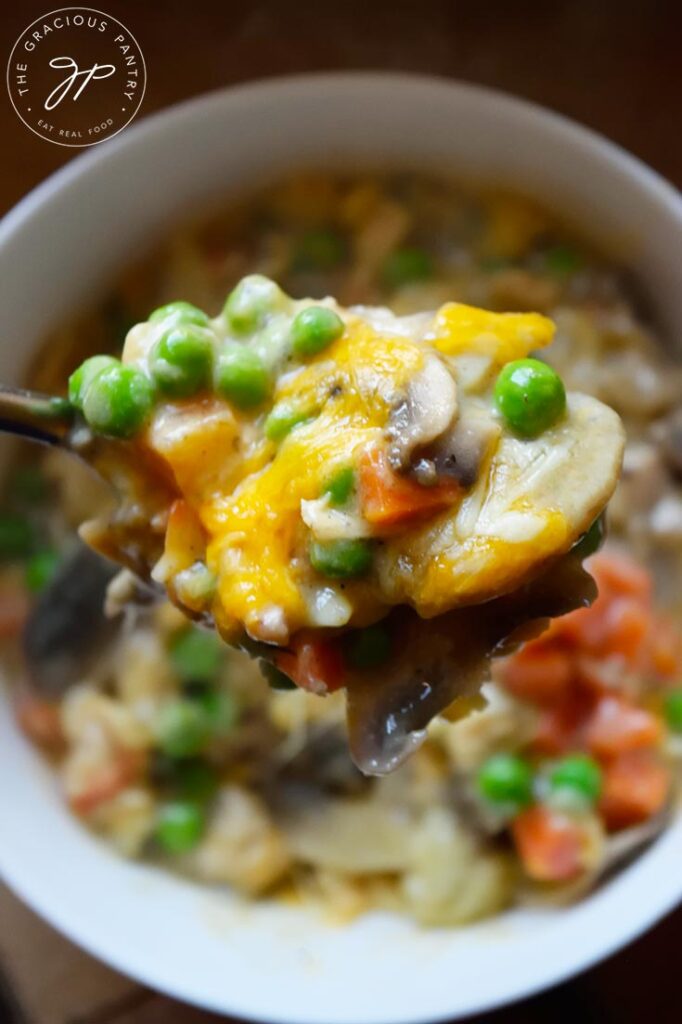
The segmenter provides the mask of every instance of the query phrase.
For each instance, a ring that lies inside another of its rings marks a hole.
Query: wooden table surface
[[[495,86],[544,104],[595,128],[640,156],[679,186],[682,182],[682,139],[678,113],[682,90],[682,4],[660,0],[505,2],[361,0],[234,3],[203,0],[99,0],[107,12],[123,21],[138,39],[146,59],[149,84],[139,118],[201,92],[245,80],[278,74],[327,69],[385,69],[427,72]],[[56,934],[0,886],[0,1023],[47,1024],[209,1024],[218,1018],[181,1005],[138,986],[93,960]],[[639,1024],[650,1020],[666,1024],[682,1020],[675,965],[682,947],[682,909],[624,951],[571,982],[515,1006],[476,1018],[476,1024],[576,1024]],[[0,167],[0,212],[5,212],[32,187],[78,152],[49,144],[33,135],[17,120],[6,95],[0,103],[0,136],[4,142]],[[30,0],[4,9],[0,31],[0,54],[5,61],[17,35],[35,18],[61,4]]]

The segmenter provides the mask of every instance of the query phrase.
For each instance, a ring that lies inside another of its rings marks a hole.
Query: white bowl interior
[[[619,254],[643,279],[670,338],[682,336],[682,295],[675,278],[682,259],[682,204],[676,191],[631,157],[583,129],[529,105],[486,90],[428,79],[364,74],[277,80],[212,95],[152,118],[75,161],[22,202],[0,225],[0,380],[18,380],[42,335],[106,284],[131,254],[189,212],[228,192],[240,192],[295,166],[419,165],[469,179],[516,187],[551,204]],[[476,1013],[549,985],[614,950],[675,904],[682,894],[682,822],[678,822],[642,857],[606,887],[575,907],[554,911],[516,911],[463,930],[422,931],[409,922],[384,914],[370,915],[345,928],[330,925],[310,911],[277,905],[244,906],[229,893],[210,891],[147,867],[123,862],[80,828],[64,809],[50,773],[16,731],[7,705],[0,702],[0,822],[0,872],[22,897],[59,929],[106,961],[156,987],[206,1007],[247,1017],[298,1024],[413,1022]]]

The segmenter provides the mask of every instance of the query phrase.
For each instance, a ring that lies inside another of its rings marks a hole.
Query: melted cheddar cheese
[[[146,433],[146,443],[164,460],[174,476],[184,511],[167,533],[165,554],[155,574],[172,590],[172,576],[187,569],[197,559],[196,530],[205,538],[201,558],[217,582],[209,610],[222,634],[232,640],[245,630],[253,638],[283,645],[304,626],[362,626],[383,616],[393,604],[408,603],[424,616],[437,615],[457,605],[487,600],[520,584],[534,565],[567,550],[584,525],[585,516],[572,517],[543,490],[541,503],[532,494],[541,459],[552,458],[552,445],[574,441],[572,417],[537,444],[508,438],[492,402],[492,386],[501,366],[551,342],[553,323],[538,314],[498,314],[449,302],[433,316],[400,321],[383,310],[341,310],[325,299],[344,319],[344,333],[316,356],[294,359],[290,353],[280,361],[267,406],[241,412],[219,397],[209,396],[160,404]],[[453,486],[423,514],[384,528],[362,515],[363,497],[357,484],[349,508],[332,510],[324,486],[339,469],[358,466],[368,451],[390,451],[391,428],[398,408],[410,413],[410,390],[430,358],[439,360],[456,385],[457,409],[451,424],[483,423],[476,453],[476,480],[466,486]],[[308,552],[311,541],[333,535],[338,526],[340,536],[372,544],[372,567],[354,579],[325,578],[313,568]],[[282,440],[270,440],[263,427],[268,413],[282,402],[296,412],[298,422]],[[141,364],[154,341],[154,326],[134,329],[128,359]],[[218,346],[226,325],[220,317],[213,324]],[[311,303],[290,303],[292,313]],[[188,534],[187,515],[196,525]]]

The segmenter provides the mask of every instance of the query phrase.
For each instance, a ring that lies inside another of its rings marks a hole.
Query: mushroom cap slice
[[[381,588],[390,603],[410,603],[422,617],[432,617],[453,608],[480,603],[515,589],[540,572],[553,559],[568,551],[604,508],[615,489],[623,457],[624,431],[617,413],[590,396],[571,393],[567,399],[567,414],[559,423],[533,440],[524,440],[502,432],[476,484],[455,510],[446,512],[420,529],[388,540],[383,547],[379,567]],[[467,417],[466,407],[461,410],[462,420]]]

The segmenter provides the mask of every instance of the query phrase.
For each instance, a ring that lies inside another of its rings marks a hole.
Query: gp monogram
[[[70,7],[49,12],[29,25],[17,40],[10,55],[7,68],[7,88],[15,111],[27,127],[38,136],[56,144],[74,147],[84,147],[104,141],[121,131],[135,116],[143,99],[146,82],[146,70],[143,55],[135,38],[123,24],[104,12],[82,7]]]

